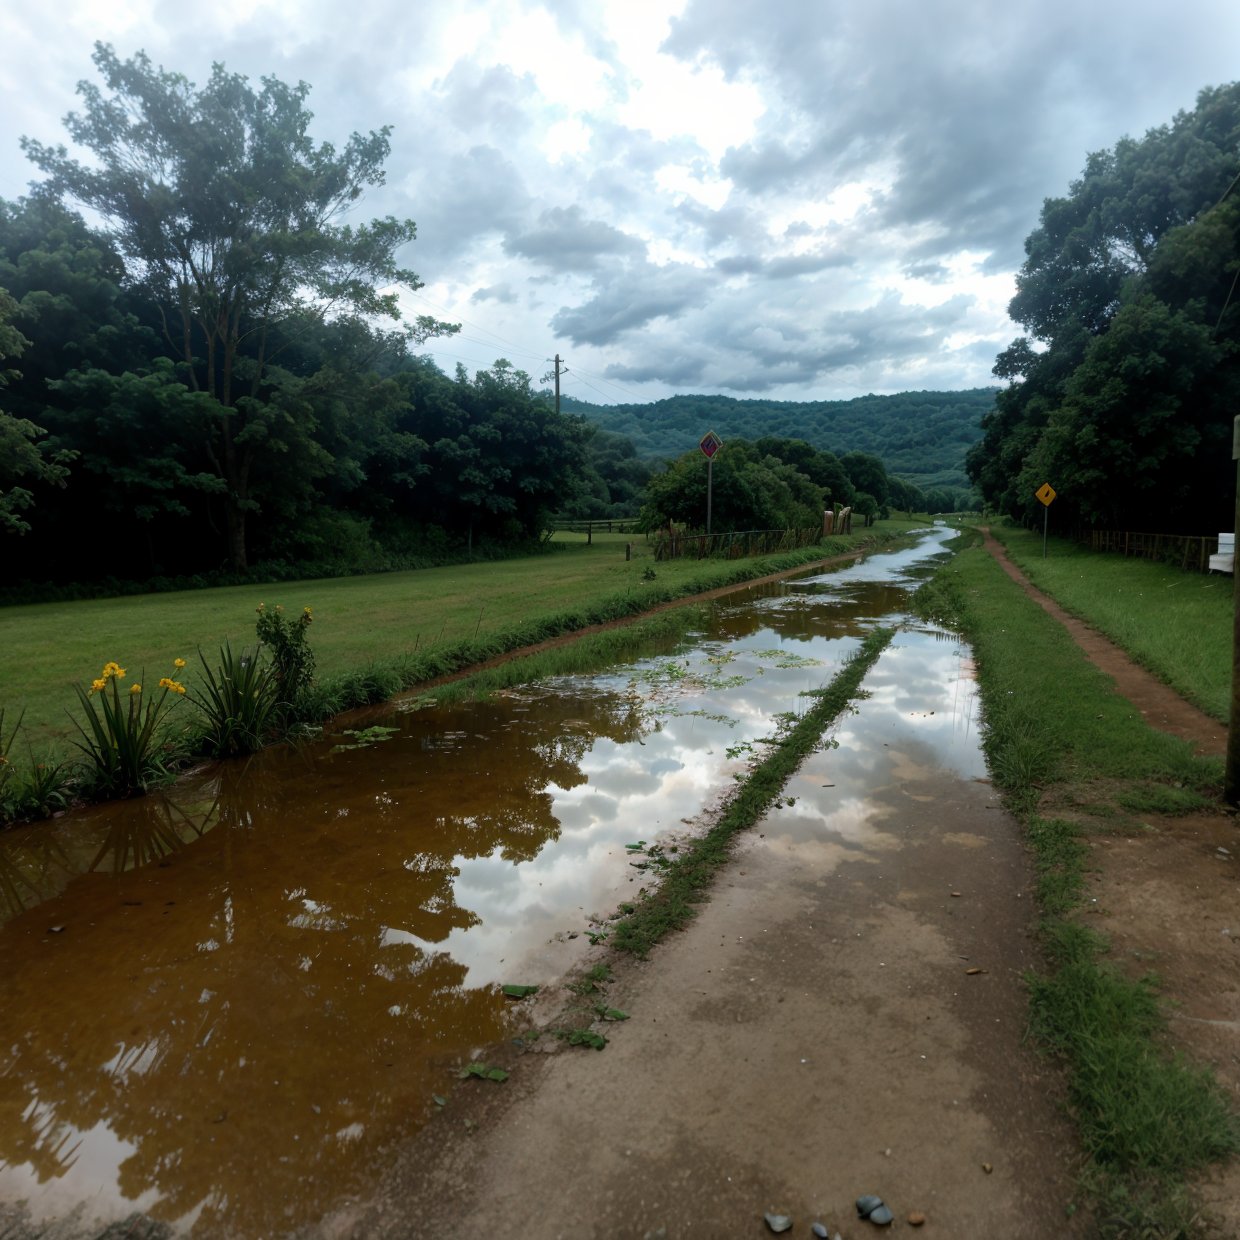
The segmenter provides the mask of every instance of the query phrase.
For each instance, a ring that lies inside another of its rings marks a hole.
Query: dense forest
[[[1141,530],[1210,533],[1232,527],[1234,470],[1231,458],[1232,419],[1240,408],[1240,192],[1240,84],[1201,91],[1196,107],[1138,139],[1125,138],[1112,149],[1092,154],[1066,197],[1047,199],[1031,236],[1009,313],[1028,332],[997,357],[995,374],[1008,382],[983,424],[985,437],[969,451],[968,469],[989,506],[1024,519],[1041,519],[1034,491],[1047,481],[1058,491],[1054,514],[1061,523]]]
[[[994,408],[994,389],[977,389],[957,392],[912,392],[887,396],[866,396],[844,401],[798,402],[683,394],[646,405],[599,406],[574,399],[563,402],[562,408],[584,416],[589,422],[630,439],[643,459],[668,459],[693,447],[707,430],[714,429],[725,441],[736,436],[754,440],[766,436],[803,439],[812,446],[838,453],[854,451],[880,456],[889,471],[924,489],[941,488],[970,489],[965,469],[966,452],[981,438],[981,419]]]
[[[457,329],[427,318],[401,324],[394,288],[420,286],[394,257],[416,235],[412,221],[338,222],[342,212],[383,179],[389,131],[354,134],[341,149],[308,138],[307,88],[264,78],[260,89],[217,65],[201,90],[140,54],[124,62],[100,44],[94,59],[110,93],[83,85],[84,110],[65,119],[71,137],[93,157],[80,163],[60,148],[24,141],[25,152],[46,177],[26,200],[0,203],[0,528],[5,539],[6,580],[137,580],[221,570],[242,576],[256,563],[339,570],[383,567],[410,555],[538,537],[547,511],[591,482],[587,429],[578,418],[556,415],[523,373],[500,361],[488,370],[448,377],[415,352],[427,338]],[[91,227],[69,204],[89,208],[103,226]]]

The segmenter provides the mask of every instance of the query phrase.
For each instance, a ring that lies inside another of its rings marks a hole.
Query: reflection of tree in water
[[[559,832],[548,787],[581,784],[581,758],[599,735],[630,741],[640,725],[631,704],[619,697],[548,698],[453,710],[449,734],[441,711],[406,717],[404,733],[383,745],[325,759],[274,751],[249,765],[223,764],[177,803],[204,834],[192,847],[166,850],[171,810],[153,798],[131,804],[144,826],[114,827],[112,852],[53,903],[16,918],[0,935],[0,974],[7,978],[0,1034],[11,1064],[0,1079],[0,1159],[13,1166],[29,1163],[40,1181],[65,1174],[78,1156],[82,1135],[103,1122],[128,1147],[119,1170],[120,1188],[131,1199],[154,1186],[161,1196],[151,1213],[173,1220],[205,1201],[198,1226],[204,1234],[270,1235],[318,1215],[357,1183],[383,1143],[418,1119],[450,1060],[504,1031],[502,1000],[490,989],[466,988],[464,966],[428,946],[479,920],[454,899],[455,860],[500,853],[514,863],[531,858]],[[116,874],[136,850],[159,863]],[[64,932],[48,940],[48,923],[64,923]]]

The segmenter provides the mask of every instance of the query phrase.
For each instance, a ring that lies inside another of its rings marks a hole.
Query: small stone
[[[811,1226],[811,1233],[820,1240],[830,1240],[830,1234],[828,1228],[820,1222],[815,1221]]]
[[[58,934],[63,932],[65,928],[63,925],[55,925],[50,927],[49,928],[49,933]]]
[[[989,1175],[993,1172],[993,1165],[987,1162],[981,1164],[983,1172]]]
[[[793,1221],[791,1217],[773,1213],[765,1213],[764,1220],[771,1231],[777,1234],[789,1231],[793,1225]]]
[[[883,1206],[882,1198],[872,1194],[859,1197],[856,1202],[856,1207],[859,1217],[864,1218],[868,1218],[877,1209]]]
[[[958,891],[953,891],[949,894],[954,898],[960,898],[962,895],[962,893]]]
[[[924,1225],[926,1221],[926,1215],[918,1211],[913,1211],[907,1217],[907,1221],[911,1227],[920,1227]]]
[[[980,974],[984,971],[979,967],[971,967],[965,970],[966,974],[971,976]]]
[[[887,1226],[893,1222],[894,1216],[891,1210],[886,1205],[881,1205],[868,1216],[871,1223],[880,1226]]]

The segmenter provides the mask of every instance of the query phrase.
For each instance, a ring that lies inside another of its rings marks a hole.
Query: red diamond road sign
[[[701,450],[708,459],[712,458],[722,446],[723,442],[719,436],[712,430],[706,433],[700,442],[699,446]]]

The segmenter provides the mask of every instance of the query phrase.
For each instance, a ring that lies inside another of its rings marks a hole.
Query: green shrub
[[[271,658],[280,712],[288,719],[298,718],[302,699],[313,680],[315,657],[308,641],[308,630],[313,621],[312,608],[305,606],[295,621],[289,621],[280,605],[269,611],[261,602],[257,609],[256,633],[260,643],[268,649]]]
[[[273,667],[254,652],[243,651],[236,657],[226,641],[219,653],[219,666],[213,670],[199,649],[198,655],[203,668],[202,688],[187,695],[204,718],[204,745],[213,756],[224,757],[253,753],[260,748],[278,723],[279,687]]]

